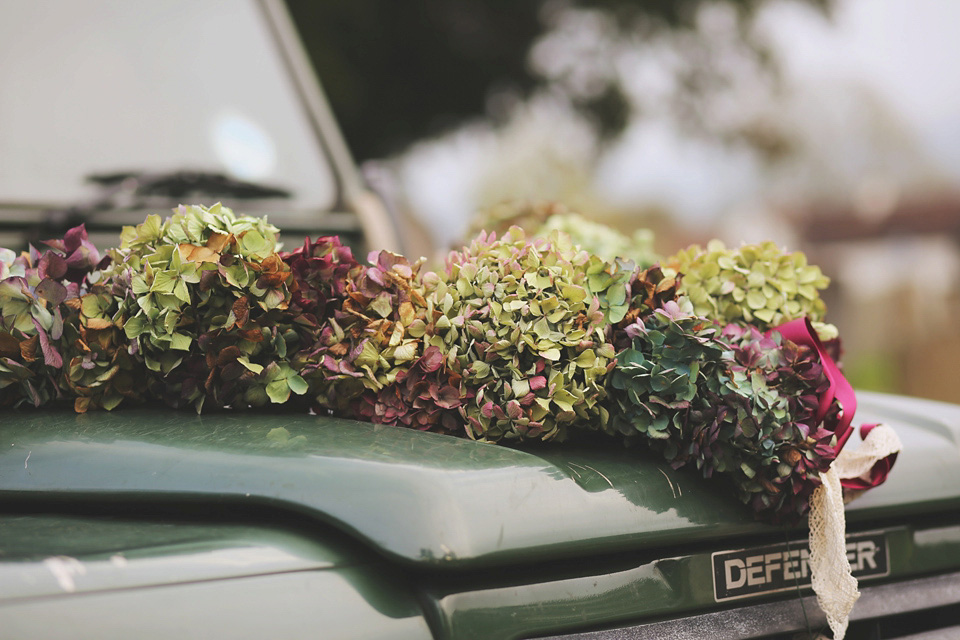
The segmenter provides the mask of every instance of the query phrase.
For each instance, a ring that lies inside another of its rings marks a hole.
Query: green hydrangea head
[[[218,204],[211,207],[181,205],[168,220],[151,215],[140,225],[123,229],[121,247],[111,252],[113,263],[105,275],[126,294],[120,302],[120,315],[127,338],[137,342],[137,349],[151,373],[154,393],[175,407],[193,405],[199,411],[209,399],[208,406],[234,408],[284,402],[293,394],[306,393],[306,384],[285,361],[298,340],[288,309],[291,297],[292,271],[277,254],[278,230],[264,219],[233,215],[231,210]]]
[[[679,252],[666,261],[672,273],[683,274],[679,292],[689,297],[697,314],[723,324],[730,322],[743,321],[764,330],[804,316],[816,322],[821,322],[827,310],[819,292],[828,286],[829,280],[816,265],[808,265],[806,256],[801,252],[787,253],[771,242],[743,246],[737,249],[728,249],[719,241],[711,241],[705,250],[695,245]]]
[[[556,230],[569,235],[573,243],[582,249],[605,260],[625,259],[631,261],[641,268],[647,268],[658,262],[660,258],[654,249],[654,234],[648,229],[637,229],[629,236],[607,225],[590,220],[576,212],[553,214],[534,232],[534,236],[547,238]]]
[[[549,238],[553,232],[559,231],[569,235],[573,243],[582,249],[607,261],[623,260],[630,261],[643,268],[651,266],[660,259],[654,248],[654,233],[648,229],[637,229],[629,236],[607,225],[590,219],[559,202],[545,201],[515,200],[501,203],[478,212],[471,224],[471,234],[476,235],[481,232],[503,235],[513,226],[521,227],[532,237]]]
[[[548,239],[528,237],[515,226],[500,240],[492,234],[482,234],[461,251],[450,253],[445,284],[431,294],[435,307],[443,312],[451,326],[447,340],[471,397],[461,409],[470,437],[492,441],[504,439],[563,439],[569,426],[597,427],[608,421],[603,380],[615,353],[606,341],[604,331],[609,316],[623,318],[628,300],[626,285],[631,273],[575,247],[569,237],[557,232]]]

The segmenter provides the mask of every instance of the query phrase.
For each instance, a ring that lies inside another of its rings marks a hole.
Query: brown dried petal
[[[249,302],[248,298],[244,296],[236,300],[232,306],[232,310],[236,320],[235,322],[237,327],[243,327],[249,319]]]
[[[39,336],[36,334],[20,342],[20,350],[22,359],[27,362],[33,362],[37,360],[37,349],[39,342]]]
[[[262,342],[264,338],[261,329],[255,328],[256,329],[244,330],[240,330],[239,335],[244,339],[254,343]]]
[[[241,354],[240,349],[236,346],[230,346],[221,350],[217,358],[217,365],[222,366],[237,359]]]
[[[234,234],[225,234],[217,232],[213,232],[206,242],[206,247],[217,253],[223,253],[225,249],[235,242]]]
[[[185,243],[182,243],[178,245],[182,261],[203,263],[204,262],[218,263],[221,257],[220,254],[206,247],[199,246]]]
[[[90,318],[86,320],[86,326],[88,329],[97,330],[111,329],[114,326],[112,322],[106,319],[102,318]]]

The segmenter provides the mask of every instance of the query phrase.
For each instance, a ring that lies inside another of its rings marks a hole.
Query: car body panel
[[[538,576],[517,571],[490,582],[440,584],[430,591],[431,614],[438,620],[445,637],[465,639],[524,637],[601,628],[638,621],[677,618],[696,613],[739,608],[759,603],[796,598],[798,594],[810,595],[809,587],[719,603],[714,596],[711,557],[713,551],[746,545],[754,546],[753,540],[694,547],[695,551],[671,556],[687,548],[685,539],[672,548],[573,563],[556,562]],[[960,569],[960,526],[953,524],[946,526],[894,526],[876,530],[884,536],[889,554],[889,572],[886,576],[860,580],[860,588],[898,582],[915,577]],[[780,542],[788,538],[799,548],[805,546],[807,540],[779,531]]]
[[[161,521],[37,514],[0,515],[0,601],[53,595],[226,579],[235,577],[309,570],[329,569],[359,563],[356,555],[328,542],[320,543],[292,532],[261,526],[228,523]]]
[[[692,470],[676,470],[645,452],[612,446],[548,446],[514,449],[445,436],[323,417],[278,413],[225,413],[206,416],[140,409],[88,415],[46,411],[19,412],[6,416],[0,431],[0,501],[64,500],[122,505],[155,501],[214,502],[269,506],[309,516],[338,528],[389,557],[424,566],[466,568],[601,554],[674,544],[763,536],[779,530],[756,522],[721,481],[704,481]],[[960,504],[960,467],[950,406],[869,396],[863,412],[875,419],[887,416],[907,445],[887,483],[849,506],[848,520],[853,524],[901,514],[948,510]]]
[[[109,519],[74,516],[4,516],[0,518],[0,625],[18,631],[14,637],[169,637],[174,634],[190,637],[226,633],[231,637],[250,637],[263,631],[259,620],[249,620],[250,610],[290,617],[281,624],[285,637],[304,637],[322,630],[324,637],[351,637],[361,627],[373,637],[427,637],[427,620],[438,638],[516,638],[673,618],[771,601],[766,595],[730,603],[716,603],[710,582],[712,546],[673,556],[661,549],[512,567],[491,572],[406,574],[343,539],[331,539],[323,529],[284,529],[265,526]],[[894,526],[882,530],[889,548],[890,572],[886,577],[860,582],[862,588],[960,568],[960,525],[940,526]],[[157,620],[157,608],[176,607],[174,620]],[[62,620],[76,619],[83,633],[71,636]],[[58,616],[58,625],[44,626],[40,610]],[[772,601],[795,600],[795,593],[778,593]]]
[[[5,638],[128,640],[215,638],[253,639],[272,638],[299,639],[355,637],[358,629],[364,638],[401,639],[421,639],[433,637],[413,597],[385,576],[360,567],[339,569],[311,570],[253,576],[240,579],[202,581],[166,586],[96,592],[53,598],[33,598],[0,603],[0,628]],[[387,611],[376,608],[380,602],[389,602]]]
[[[58,638],[282,637],[287,638],[347,637],[362,627],[366,638],[431,638],[423,613],[406,582],[380,559],[334,532],[268,524],[269,518],[259,518],[260,524],[229,523],[213,518],[195,521],[145,515],[124,518],[85,515],[5,514],[0,517],[0,636]]]

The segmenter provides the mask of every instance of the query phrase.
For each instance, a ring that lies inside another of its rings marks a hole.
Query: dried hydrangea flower
[[[718,339],[718,328],[710,321],[695,315],[688,299],[672,300],[630,325],[624,332],[632,343],[617,354],[615,366],[608,379],[613,403],[611,430],[633,439],[641,435],[651,447],[663,453],[674,466],[682,466],[698,453],[697,447],[709,450],[718,437],[720,425],[711,414],[715,406],[715,398],[727,392],[729,383],[724,356],[728,347]]]
[[[691,305],[672,302],[631,326],[632,346],[619,354],[609,381],[616,404],[612,423],[617,431],[633,439],[642,438],[677,468],[693,462],[705,477],[720,476],[732,482],[740,500],[751,505],[759,517],[774,522],[795,522],[807,512],[809,498],[834,456],[831,431],[815,421],[819,395],[828,383],[813,351],[782,339],[776,332],[767,337],[755,328],[729,324],[721,333],[716,325],[693,314]],[[835,418],[836,406],[827,422]]]
[[[427,346],[421,356],[409,366],[401,368],[393,383],[384,386],[376,394],[364,393],[357,398],[356,413],[359,418],[379,423],[459,435],[466,435],[459,409],[464,401],[470,399],[470,392],[463,387],[462,378],[454,369],[448,366],[443,352],[437,346]]]
[[[411,364],[420,355],[419,340],[409,334],[408,328],[416,316],[416,310],[425,306],[415,278],[421,264],[410,264],[404,257],[385,251],[370,254],[371,265],[349,270],[345,281],[342,299],[323,324],[317,342],[313,345],[305,345],[307,367],[304,373],[321,407],[344,413],[355,409],[359,396],[365,392],[378,393],[385,385],[392,384],[401,370]]]
[[[28,403],[39,406],[61,395],[59,382],[64,364],[64,326],[70,327],[71,304],[85,291],[86,279],[96,268],[100,260],[100,255],[89,241],[83,225],[68,231],[63,238],[47,241],[48,249],[42,252],[33,247],[17,257],[12,257],[12,252],[5,250],[2,257],[4,279],[0,283],[0,403],[7,406]]]
[[[24,403],[40,406],[58,396],[56,381],[62,362],[62,356],[55,346],[64,331],[61,304],[66,297],[65,288],[45,286],[38,291],[37,286],[42,282],[52,282],[48,279],[37,279],[21,276],[11,276],[0,282],[0,403],[4,406],[17,406]],[[30,263],[27,269],[34,273],[37,269]]]
[[[545,200],[535,200],[517,199],[502,202],[476,212],[471,221],[468,233],[471,238],[481,234],[493,234],[499,237],[508,232],[511,227],[517,226],[531,233],[540,228],[546,220],[555,215],[563,215],[572,212],[567,206],[560,202]]]
[[[482,234],[460,252],[452,252],[448,260],[447,285],[432,294],[436,307],[444,312],[451,327],[446,339],[457,354],[457,366],[473,396],[461,409],[471,437],[484,440],[563,439],[569,426],[602,426],[609,418],[602,401],[606,395],[603,380],[614,355],[613,346],[605,341],[604,328],[611,318],[619,321],[627,312],[628,301],[627,283],[631,273],[576,248],[566,234],[555,234],[549,239],[528,239],[521,229],[514,227],[500,241],[492,234]]]
[[[74,398],[74,410],[80,413],[93,409],[114,409],[122,402],[142,402],[147,385],[146,370],[137,352],[137,345],[126,337],[119,308],[119,297],[114,294],[113,286],[99,283],[91,285],[77,297],[67,299],[64,304],[71,311],[65,319],[63,340],[64,366],[59,385],[65,396]]]
[[[296,365],[303,373],[320,408],[374,422],[427,430],[463,433],[458,411],[463,393],[458,375],[448,368],[439,347],[430,345],[430,341],[444,330],[435,323],[442,316],[425,297],[426,289],[420,277],[421,262],[411,264],[401,256],[385,251],[370,253],[368,266],[360,266],[335,240],[322,238],[312,245],[308,244],[298,256],[291,257],[302,298],[311,301],[323,301],[315,339],[295,356]],[[308,255],[313,257],[313,263],[300,259]],[[428,274],[436,284],[435,274]]]
[[[287,362],[287,354],[299,339],[287,310],[291,297],[292,273],[277,253],[277,230],[264,219],[235,216],[231,210],[218,204],[211,207],[181,206],[167,221],[151,215],[140,225],[123,229],[121,247],[111,252],[114,261],[105,276],[126,295],[119,303],[127,338],[137,341],[137,348],[151,374],[152,393],[174,407],[193,405],[199,411],[205,406],[236,408],[286,402],[292,394],[304,394],[308,386]]]
[[[829,280],[817,266],[808,264],[803,252],[786,253],[771,242],[743,246],[738,249],[727,249],[722,242],[715,240],[708,243],[706,250],[695,245],[681,251],[666,261],[671,273],[682,273],[680,293],[690,298],[696,314],[723,324],[740,321],[751,324],[763,330],[806,316],[814,322],[823,339],[828,340],[836,337],[836,328],[822,323],[826,308],[819,292],[828,286]]]
[[[631,274],[627,284],[629,298],[626,312],[620,320],[611,323],[607,330],[609,340],[618,352],[629,347],[632,340],[625,330],[639,319],[646,317],[658,309],[662,309],[669,302],[678,300],[679,295],[678,290],[681,276],[666,276],[658,264],[642,270],[638,270]]]
[[[607,260],[613,260],[619,258],[629,260],[643,268],[647,268],[658,262],[660,258],[654,248],[654,234],[648,229],[637,229],[629,236],[609,226],[589,219],[579,214],[571,213],[552,215],[534,232],[537,237],[548,237],[552,232],[557,231],[569,234],[574,244],[594,255]]]
[[[829,384],[815,350],[786,340],[775,331],[766,336],[754,327],[732,324],[724,328],[721,339],[732,347],[733,362],[729,365],[732,380],[749,408],[750,416],[724,445],[731,460],[726,463],[742,501],[749,503],[760,516],[772,522],[794,524],[806,514],[813,491],[820,483],[820,474],[826,471],[836,456],[834,430],[841,407],[834,400],[822,423],[817,420],[820,395],[826,391]]]
[[[351,248],[343,245],[337,236],[321,236],[314,243],[307,238],[304,245],[291,252],[280,253],[281,257],[290,266],[296,286],[294,288],[290,306],[298,314],[314,333],[318,332],[320,323],[342,308],[342,303],[346,296],[347,283],[357,277],[362,267],[354,257]]]
[[[590,219],[557,202],[517,200],[499,204],[477,213],[471,225],[471,236],[483,231],[502,235],[512,226],[520,226],[532,237],[549,238],[551,234],[558,231],[569,235],[574,244],[591,254],[611,262],[618,258],[630,261],[643,268],[651,266],[660,259],[654,248],[654,234],[648,229],[637,229],[629,236],[607,225]]]

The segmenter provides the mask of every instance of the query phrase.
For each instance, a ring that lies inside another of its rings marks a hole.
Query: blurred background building
[[[425,255],[434,255],[463,240],[472,214],[480,208],[513,198],[559,199],[580,212],[625,231],[644,226],[655,230],[658,251],[667,255],[688,244],[719,236],[731,245],[771,239],[791,250],[802,249],[834,279],[827,300],[846,347],[845,366],[855,386],[960,401],[960,387],[951,375],[960,360],[958,281],[960,274],[960,76],[951,67],[960,54],[960,3],[943,0],[422,0],[414,1],[288,0],[345,135],[372,182],[385,189],[406,220],[407,240]]]

